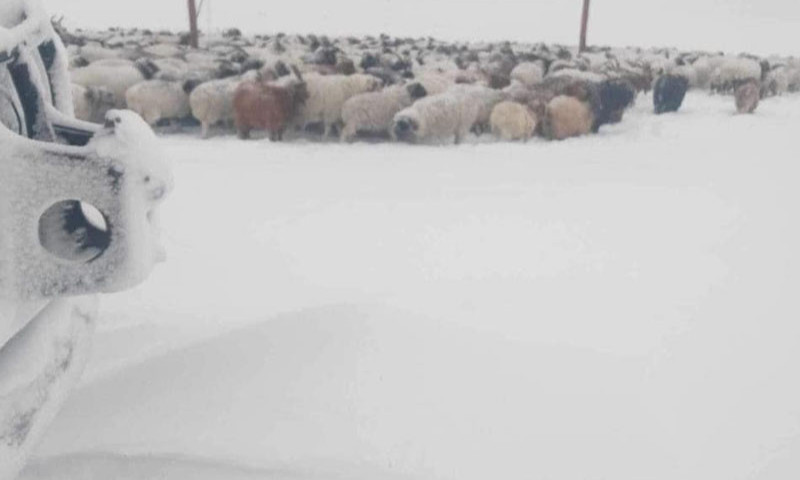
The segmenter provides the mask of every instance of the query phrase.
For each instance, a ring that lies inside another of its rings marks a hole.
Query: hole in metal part
[[[76,200],[67,200],[56,203],[46,210],[39,220],[39,241],[43,248],[53,255],[63,260],[75,263],[88,263],[100,257],[109,247],[111,240],[111,235],[109,225],[103,213],[91,204]]]

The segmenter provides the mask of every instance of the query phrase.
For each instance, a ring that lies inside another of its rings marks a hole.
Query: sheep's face
[[[414,82],[406,86],[406,89],[410,98],[414,100],[427,96],[427,92],[423,85],[418,82]]]
[[[416,139],[419,128],[419,123],[414,119],[410,117],[400,117],[394,122],[393,132],[396,139],[400,141],[408,142],[412,142]]]

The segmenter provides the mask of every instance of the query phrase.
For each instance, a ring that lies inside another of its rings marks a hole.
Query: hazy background
[[[388,33],[394,35],[431,36],[462,40],[499,39],[576,43],[582,0],[294,0],[281,2],[261,0],[205,0],[200,24],[203,29],[218,29],[236,26],[248,33],[284,32],[289,33],[364,34]],[[671,46],[740,52],[800,54],[800,0],[593,0],[589,42],[597,44],[654,46]],[[97,27],[116,26],[185,29],[187,21],[186,0],[44,0],[52,13],[66,16],[72,26]]]

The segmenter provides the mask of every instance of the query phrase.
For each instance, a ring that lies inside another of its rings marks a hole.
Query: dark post
[[[196,5],[195,0],[188,0],[188,4],[190,25],[190,47],[197,49],[199,46],[199,40],[197,22],[197,9]]]
[[[583,0],[583,9],[581,23],[580,37],[579,52],[585,52],[587,45],[587,30],[588,26],[589,12],[590,0]]]

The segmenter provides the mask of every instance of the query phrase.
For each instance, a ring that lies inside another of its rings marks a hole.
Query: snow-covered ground
[[[94,356],[83,386],[68,403],[23,479],[162,479],[316,478],[714,480],[796,478],[800,472],[800,305],[797,300],[800,237],[797,144],[800,96],[766,100],[754,116],[734,116],[732,98],[690,94],[681,113],[655,117],[646,97],[622,122],[594,136],[559,143],[475,144],[441,148],[392,145],[244,142],[225,136],[204,143],[188,134],[164,137],[176,172],[176,191],[162,208],[169,258],[140,289],[104,298]]]

